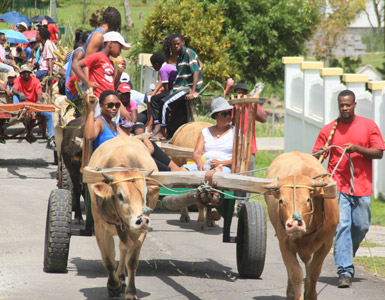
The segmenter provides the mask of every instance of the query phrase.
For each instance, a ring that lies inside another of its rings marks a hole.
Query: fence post
[[[385,112],[385,81],[373,81],[368,83],[368,87],[372,92],[373,98],[373,108],[374,114],[373,118],[377,125],[378,125],[384,138],[385,132],[385,122],[384,118]],[[384,158],[380,160],[373,160],[373,195],[377,196],[379,192],[385,193],[385,160]]]

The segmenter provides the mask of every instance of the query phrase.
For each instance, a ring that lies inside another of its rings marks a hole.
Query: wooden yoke
[[[233,119],[233,124],[235,127],[235,133],[233,147],[232,173],[247,172],[249,168],[253,135],[255,134],[255,122],[257,114],[257,110],[259,98],[254,98],[247,96],[242,97],[240,94],[236,99],[233,94],[228,103],[235,106],[235,111]],[[246,109],[248,107],[248,120],[247,124],[245,123]],[[247,175],[246,173],[242,175]]]

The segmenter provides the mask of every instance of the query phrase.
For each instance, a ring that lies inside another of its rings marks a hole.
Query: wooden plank
[[[174,157],[192,158],[192,155],[194,151],[194,148],[187,147],[183,147],[170,144],[166,143],[160,143],[158,144],[157,144],[166,154],[171,156]]]
[[[263,103],[265,100],[265,98],[237,98],[235,99],[231,99],[228,101],[230,105],[240,104],[249,103]]]
[[[240,175],[220,173],[214,173],[213,180],[216,188],[224,190],[244,191],[254,193],[261,193],[266,191],[263,187],[263,185],[275,182],[276,180],[252,177],[248,177]],[[168,187],[175,187],[192,188],[200,186],[204,182],[205,173],[203,170],[198,172],[153,172],[150,177],[160,182]],[[89,167],[85,167],[83,170],[83,183],[94,183],[106,180],[101,173],[115,172],[121,170],[125,170],[124,168],[120,168],[95,170]]]

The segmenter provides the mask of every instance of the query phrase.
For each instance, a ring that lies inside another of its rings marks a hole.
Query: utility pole
[[[56,20],[56,0],[50,0],[50,17]]]

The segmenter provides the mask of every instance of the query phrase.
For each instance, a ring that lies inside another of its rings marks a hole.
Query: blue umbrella
[[[4,33],[5,37],[6,37],[8,38],[7,42],[17,44],[17,43],[28,44],[28,39],[21,33],[17,31],[11,30],[0,30],[1,33]]]
[[[29,27],[31,24],[28,18],[21,14],[16,12],[7,12],[0,16],[0,19],[8,23],[15,24],[19,24],[17,23],[25,22]]]

